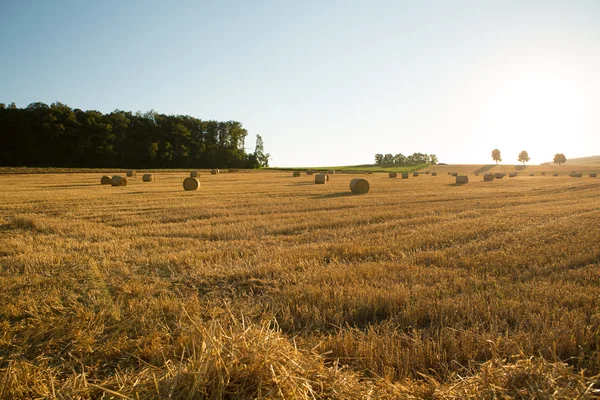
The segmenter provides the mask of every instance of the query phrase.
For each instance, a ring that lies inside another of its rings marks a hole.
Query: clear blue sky
[[[528,150],[533,164],[551,160],[556,151],[571,157],[600,154],[600,1],[264,1],[0,1],[0,102],[14,102],[20,107],[39,101],[50,104],[58,100],[72,107],[110,112],[116,109],[190,115],[200,119],[239,120],[250,133],[246,144],[253,150],[255,134],[262,135],[272,166],[324,166],[372,163],[375,153],[435,153],[443,163],[491,163],[491,149],[500,148],[505,163],[516,163],[519,150]]]

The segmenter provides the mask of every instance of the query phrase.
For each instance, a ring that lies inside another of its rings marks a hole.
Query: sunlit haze
[[[250,133],[245,145],[253,152],[255,134],[262,135],[271,166],[335,166],[374,163],[374,153],[433,153],[444,163],[492,163],[491,149],[501,149],[503,163],[516,164],[519,151],[528,150],[532,165],[551,160],[558,151],[570,158],[600,154],[600,1],[509,1],[270,1],[184,2],[110,1],[0,2],[0,102],[24,107],[33,102],[62,102],[74,108],[98,110],[107,113],[115,109],[189,115],[202,119],[239,120]]]

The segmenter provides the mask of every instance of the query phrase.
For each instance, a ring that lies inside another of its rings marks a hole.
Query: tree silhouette
[[[491,154],[493,160],[496,161],[496,165],[497,163],[502,161],[501,154],[500,150],[498,149],[494,149]]]
[[[520,152],[518,156],[518,160],[519,162],[523,162],[523,164],[524,166],[526,161],[527,163],[530,159],[527,151],[524,150]]]
[[[566,163],[566,159],[565,155],[561,153],[556,153],[558,154],[555,154],[553,162],[556,164],[559,164],[559,166],[564,163]]]

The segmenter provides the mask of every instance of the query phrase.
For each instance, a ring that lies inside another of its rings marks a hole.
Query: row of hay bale
[[[106,175],[102,176],[101,181],[101,185],[122,186],[126,186],[128,182],[128,178],[135,175],[128,176],[128,177],[123,177],[119,175],[110,176]],[[155,178],[153,174],[147,174],[142,175],[142,182],[154,182]]]

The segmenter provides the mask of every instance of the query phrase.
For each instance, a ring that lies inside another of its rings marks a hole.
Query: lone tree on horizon
[[[502,161],[501,154],[500,150],[498,149],[494,149],[491,154],[493,160],[496,161],[496,165],[497,163]]]
[[[553,162],[555,163],[553,164],[559,164],[559,166],[566,162],[566,158],[564,154],[560,153],[556,153],[558,154],[555,154]]]
[[[518,156],[518,161],[523,163],[524,166],[526,161],[527,163],[530,159],[530,158],[527,151],[524,150],[520,152]]]

